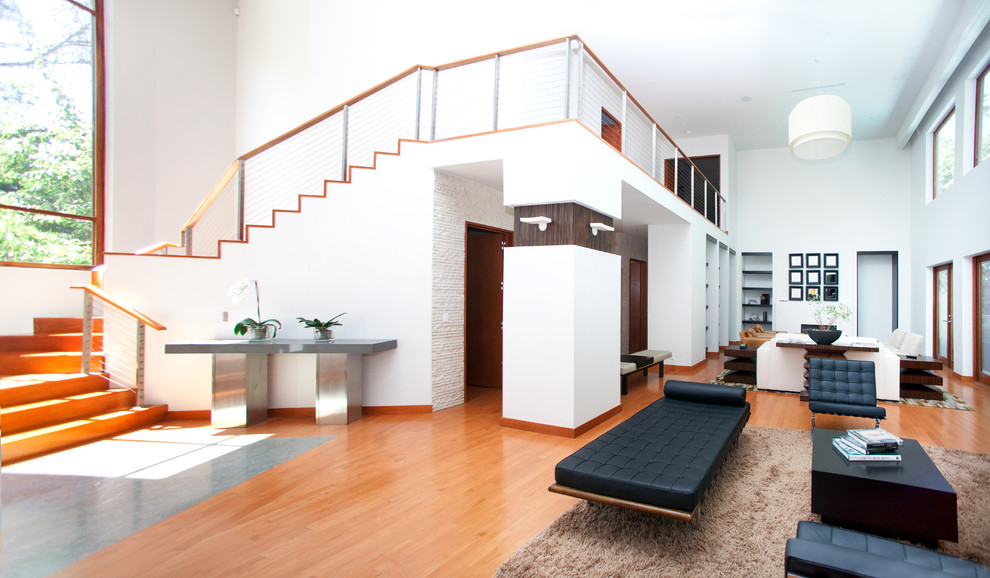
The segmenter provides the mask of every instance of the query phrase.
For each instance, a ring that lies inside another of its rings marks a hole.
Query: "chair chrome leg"
[[[816,413],[812,412],[811,417],[811,427],[812,431],[814,430],[815,426],[815,414]]]
[[[880,428],[880,418],[876,418],[876,428]]]

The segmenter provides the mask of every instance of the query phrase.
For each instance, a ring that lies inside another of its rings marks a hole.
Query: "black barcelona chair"
[[[878,428],[881,420],[886,418],[886,409],[877,406],[875,369],[873,361],[821,358],[809,358],[808,384],[809,388],[809,408],[812,413],[812,430],[815,425],[815,414],[819,413],[869,418],[875,419]]]

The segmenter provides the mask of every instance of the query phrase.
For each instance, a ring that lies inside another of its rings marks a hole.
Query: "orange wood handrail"
[[[177,248],[182,246],[182,244],[170,242],[162,242],[139,249],[134,252],[135,255],[147,255],[169,248]]]
[[[181,229],[184,230],[194,227],[207,211],[226,186],[228,185],[231,179],[238,172],[239,166],[239,162],[234,160],[223,175],[200,204],[189,219]]]
[[[124,304],[105,291],[94,285],[85,284],[70,285],[70,288],[83,290],[124,312],[147,326],[159,331],[167,329],[166,327],[155,321],[131,307]]]

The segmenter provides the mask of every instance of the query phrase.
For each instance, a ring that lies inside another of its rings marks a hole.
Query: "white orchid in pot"
[[[235,324],[234,329],[235,335],[247,335],[249,340],[256,341],[274,338],[281,326],[280,320],[274,319],[262,319],[260,311],[260,293],[257,280],[242,279],[227,290],[228,295],[232,297],[234,303],[239,303],[243,298],[243,293],[249,286],[253,285],[256,299],[257,320],[250,318],[243,319]]]

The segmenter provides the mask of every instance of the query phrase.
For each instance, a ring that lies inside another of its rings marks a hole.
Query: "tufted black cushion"
[[[875,370],[873,361],[820,358],[810,358],[808,378],[809,392],[809,409],[815,413],[825,413],[877,418],[885,418],[885,409],[877,407]]]
[[[841,577],[862,576],[900,578],[917,577],[957,577],[990,578],[990,568],[971,561],[880,537],[808,521],[798,522],[797,537],[787,540],[785,552],[785,571],[807,577]]]
[[[745,392],[739,388],[668,381],[665,392],[672,386],[681,393],[692,386],[705,386],[717,403],[686,401],[664,396],[558,463],[555,470],[555,477],[558,484],[593,493],[674,509],[692,511],[700,502],[731,446],[748,419],[750,404],[724,405],[724,399],[734,398],[737,394],[721,391],[725,389]]]

